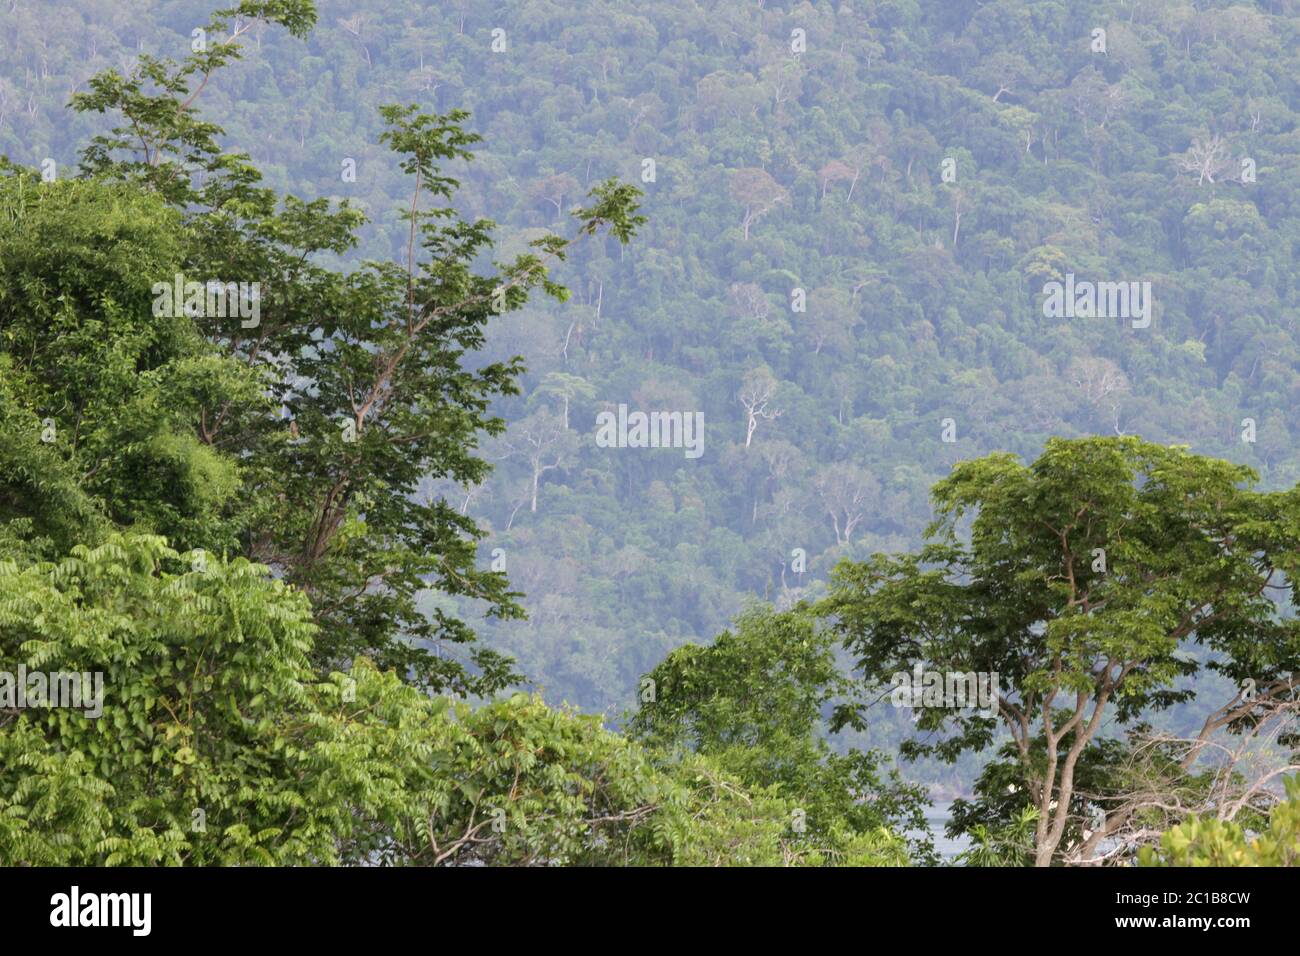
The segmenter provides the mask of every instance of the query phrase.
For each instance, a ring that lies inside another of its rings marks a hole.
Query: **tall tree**
[[[419,608],[418,595],[429,588],[483,601],[489,616],[517,617],[523,614],[503,574],[476,568],[476,542],[483,535],[472,520],[445,500],[421,500],[413,493],[424,476],[475,485],[489,468],[475,453],[478,436],[500,434],[504,423],[488,411],[493,398],[516,393],[521,358],[468,369],[465,356],[482,348],[489,316],[520,308],[535,288],[563,301],[568,293],[547,274],[576,241],[606,227],[625,244],[644,219],[635,213],[637,190],[612,180],[596,186],[571,239],[548,233],[494,273],[475,272],[474,264],[492,249],[492,221],[463,219],[451,203],[459,183],[441,170],[446,161],[471,159],[477,136],[464,129],[466,113],[422,114],[414,107],[384,106],[385,140],[410,180],[404,260],[341,273],[316,264],[320,254],[351,249],[364,217],[352,206],[276,198],[244,154],[220,150],[221,127],[196,119],[193,106],[217,69],[241,55],[240,41],[257,21],[277,23],[301,36],[316,19],[310,0],[248,0],[217,12],[205,30],[215,40],[179,63],[145,56],[129,77],[109,70],[73,99],[76,110],[116,113],[124,122],[83,151],[85,174],[154,191],[183,215],[181,272],[202,282],[258,284],[260,313],[253,322],[203,314],[195,320],[218,354],[243,365],[262,381],[268,401],[250,403],[212,392],[191,424],[199,441],[241,463],[244,487],[227,511],[234,533],[224,540],[180,543],[234,551],[271,566],[310,596],[321,631],[314,648],[322,665],[337,665],[363,653],[434,690],[487,694],[518,678],[506,657],[475,644],[471,626],[440,609],[429,618]],[[453,655],[456,645],[470,645],[463,660]]]
[[[917,729],[939,739],[907,741],[907,754],[932,753],[947,759],[991,745],[999,725],[1012,737],[1024,800],[1037,811],[1033,862],[1044,867],[1060,858],[1064,834],[1083,820],[1102,836],[1124,823],[1133,809],[1097,801],[1082,809],[1075,798],[1081,769],[1099,749],[1104,724],[1130,728],[1149,715],[1195,696],[1183,679],[1209,669],[1259,689],[1213,707],[1200,736],[1244,727],[1271,698],[1291,693],[1300,656],[1300,622],[1295,621],[1293,584],[1300,569],[1300,489],[1265,494],[1250,488],[1256,478],[1251,469],[1130,438],[1050,439],[1043,454],[1028,467],[1003,453],[960,464],[932,490],[938,516],[926,533],[930,543],[914,553],[841,564],[822,612],[834,621],[863,681],[872,686],[919,665],[930,672],[998,675],[993,710],[921,707]],[[1204,660],[1186,652],[1199,644]]]
[[[752,787],[774,787],[794,804],[793,838],[837,857],[857,838],[906,829],[924,831],[923,788],[901,783],[896,772],[885,770],[883,754],[873,751],[833,752],[824,735],[824,711],[851,698],[855,689],[836,664],[833,633],[819,627],[804,605],[779,614],[763,607],[749,610],[708,646],[687,645],[672,652],[642,679],[642,705],[629,722],[631,732],[653,747],[671,754],[698,754],[710,757]],[[931,855],[928,838],[921,838],[912,849],[923,860]]]

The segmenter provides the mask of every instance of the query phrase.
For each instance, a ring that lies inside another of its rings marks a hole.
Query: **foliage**
[[[629,722],[629,731],[650,746],[668,754],[697,754],[706,756],[750,787],[773,788],[796,804],[801,840],[810,848],[836,848],[838,841],[887,830],[925,830],[923,792],[882,771],[883,754],[872,752],[833,753],[825,737],[823,710],[852,689],[835,662],[832,634],[819,628],[804,608],[778,613],[755,607],[737,618],[735,630],[722,633],[708,646],[687,645],[673,652],[643,679],[642,705]],[[933,856],[927,835],[916,840],[912,853],[925,860]]]
[[[1291,776],[1286,782],[1287,801],[1277,804],[1270,815],[1266,829],[1259,833],[1247,834],[1239,824],[1210,817],[1194,817],[1172,828],[1162,836],[1160,849],[1143,848],[1139,855],[1139,865],[1152,867],[1189,866],[1238,867],[1251,866],[1287,867],[1300,865],[1300,779]]]
[[[7,0],[0,66],[0,153],[59,172],[52,183],[6,163],[0,184],[0,555],[26,569],[127,530],[165,536],[173,547],[258,562],[311,599],[313,680],[367,658],[436,692],[491,695],[525,672],[550,700],[616,713],[633,701],[638,678],[676,648],[716,635],[753,594],[786,608],[819,597],[836,562],[921,548],[930,487],[956,463],[1004,449],[1032,462],[1051,436],[1133,434],[1247,466],[1272,490],[1300,480],[1292,412],[1300,395],[1292,253],[1300,232],[1295,177],[1297,16],[1281,3],[949,2],[699,8],[674,0],[558,6],[245,0],[213,15],[198,49],[190,4]],[[1233,628],[1172,650],[1153,627],[1215,586],[1244,584],[1251,543],[1275,558],[1294,545],[1292,499],[1236,489],[1241,472],[1226,464],[1178,479],[1209,482],[1183,514],[1175,492],[1155,506],[1171,528],[1139,524],[1104,625],[1057,619],[1050,636],[1060,648],[1116,643],[1142,656],[1107,712],[1197,733],[1215,692],[1292,667],[1291,636],[1259,598],[1228,608]],[[956,738],[909,747],[916,777],[976,791],[962,826],[984,826],[994,842],[1020,817],[1034,777],[1048,779],[1049,740],[1038,734],[979,778],[999,729],[940,721]],[[601,449],[591,439],[593,416],[624,402],[641,409],[701,410],[708,425],[704,456]],[[1151,279],[1157,304],[1149,329],[1109,320],[1044,320],[1042,284],[1071,272],[1084,279]],[[150,315],[152,284],[174,275],[262,282],[262,324]],[[1095,738],[1078,757],[1057,845],[1081,836],[1092,797],[1116,793],[1123,750]],[[1005,548],[985,566],[987,593],[968,596],[1061,610],[1060,584]],[[904,716],[888,712],[835,738],[832,749],[866,754],[913,734]],[[966,471],[1007,512],[1020,506],[989,460]],[[1242,537],[1224,556],[1188,530],[1208,516]],[[1139,601],[1133,573],[1150,551],[1164,590]],[[741,706],[695,702],[690,707],[746,726]],[[733,747],[734,774],[776,773]],[[1190,787],[1177,759],[1162,756],[1159,779]],[[1069,680],[1087,689],[1086,662],[1064,655]],[[831,766],[790,736],[802,768]],[[483,569],[482,551],[499,550],[510,572]],[[1103,24],[1110,50],[1093,54],[1087,37]],[[501,55],[488,46],[497,27],[510,39]],[[494,252],[492,220],[510,227]]]
[[[1034,828],[1038,815],[1037,808],[1025,806],[1009,825],[995,831],[982,824],[976,824],[967,829],[973,845],[956,856],[955,862],[961,865],[976,867],[1005,867],[1024,866],[1033,860],[1034,852]]]
[[[1300,489],[1273,493],[1253,491],[1250,469],[1130,438],[1050,439],[1043,454],[1028,466],[1003,453],[959,465],[933,489],[937,517],[926,533],[930,542],[914,554],[881,555],[837,568],[832,595],[820,608],[841,634],[867,689],[920,664],[928,671],[997,675],[1000,692],[992,711],[927,706],[919,710],[917,728],[929,738],[906,741],[903,752],[948,758],[992,745],[999,726],[1009,734],[1031,806],[1037,807],[1036,863],[1046,866],[1064,846],[1066,829],[1080,825],[1075,792],[1085,780],[1103,722],[1122,727],[1196,696],[1186,680],[1205,670],[1256,683],[1263,693],[1252,700],[1236,697],[1206,720],[1203,733],[1241,728],[1275,695],[1288,693],[1300,658],[1300,631],[1291,602],[1300,546]],[[1194,645],[1208,652],[1204,661],[1185,651]]]
[[[537,864],[709,865],[905,862],[905,849],[884,831],[844,834],[833,854],[804,848],[789,832],[790,802],[764,790],[747,791],[728,773],[698,757],[662,770],[643,747],[601,728],[598,719],[549,709],[540,699],[521,694],[479,708],[425,695],[361,659],[350,672],[318,681],[307,660],[314,628],[305,598],[245,559],[207,559],[201,570],[179,570],[196,555],[176,553],[155,536],[111,536],[96,549],[80,546],[59,562],[0,562],[0,670],[103,674],[102,712],[33,705],[0,710],[0,859],[11,865],[228,865],[378,863],[394,865]]]
[[[479,629],[492,648],[509,651],[549,699],[616,714],[633,704],[638,678],[679,644],[707,642],[755,595],[783,606],[816,596],[839,559],[913,548],[929,515],[928,490],[955,462],[1006,449],[1032,461],[1049,436],[1130,433],[1254,467],[1268,489],[1300,481],[1300,450],[1292,410],[1300,396],[1291,251],[1300,235],[1295,102],[1287,92],[1300,64],[1295,10],[1265,2],[1116,4],[1113,0],[867,1],[837,5],[748,4],[708,10],[680,1],[428,5],[424,0],[322,1],[318,24],[304,39],[250,17],[208,35],[208,55],[226,57],[191,109],[179,117],[153,83],[122,96],[86,81],[146,50],[187,60],[198,18],[190,4],[7,0],[0,73],[0,152],[33,166],[47,157],[72,170],[84,142],[131,123],[109,110],[66,114],[69,90],[176,123],[219,122],[219,142],[248,152],[277,192],[365,211],[357,253],[405,264],[410,224],[389,210],[409,210],[412,179],[377,148],[386,101],[473,114],[463,128],[483,136],[473,163],[451,162],[459,209],[506,224],[511,253],[559,225],[582,193],[609,176],[638,182],[649,221],[629,248],[592,237],[552,271],[573,295],[488,319],[483,364],[527,356],[517,395],[494,394],[490,412],[512,429],[544,405],[569,412],[577,452],[543,475],[534,512],[529,458],[483,442],[496,469],[470,490],[452,476],[425,484],[486,533],[481,551],[503,550],[528,620],[503,615]],[[595,414],[620,404],[704,412],[707,450],[690,463],[673,451],[611,452],[590,441]],[[1044,320],[1042,284],[1069,272],[1091,280],[1152,280],[1156,309],[1150,329],[1110,320]],[[208,155],[150,134],[160,171],[174,160],[202,177],[171,176],[219,201],[245,174],[202,171]],[[763,366],[776,380],[780,418],[764,419],[746,449],[745,376]],[[771,178],[775,203],[743,238],[746,210],[732,190],[758,170]],[[822,496],[865,472],[853,534],[841,541],[847,514]],[[423,595],[421,606],[469,622],[483,610],[478,596]],[[552,373],[578,375],[594,389],[591,398],[542,390]],[[969,759],[952,770],[931,760],[913,771],[954,784],[979,772]],[[907,723],[877,720],[865,743],[892,749]],[[200,276],[231,269],[216,238]],[[342,226],[315,240],[322,262],[351,257],[326,243]],[[244,23],[239,56],[219,42]],[[1108,30],[1105,55],[1088,46],[1097,26]],[[806,31],[806,53],[790,49],[793,28]],[[806,571],[793,570],[791,549],[805,549]],[[1242,441],[1245,417],[1258,425],[1257,441]],[[793,289],[807,293],[807,312],[793,311]],[[111,163],[140,161],[105,144]],[[1254,161],[1258,181],[1243,181],[1242,159]],[[945,417],[955,418],[955,442],[941,439]],[[496,28],[509,40],[502,54],[490,49]]]
[[[503,422],[488,411],[493,396],[515,393],[520,358],[469,368],[490,315],[521,308],[535,286],[562,300],[568,292],[548,277],[548,262],[562,261],[571,243],[604,227],[624,243],[645,220],[635,213],[637,189],[611,181],[591,188],[591,208],[579,209],[575,240],[547,234],[491,275],[473,269],[492,248],[492,221],[462,219],[449,202],[459,182],[442,172],[442,163],[472,158],[464,111],[421,113],[414,107],[383,106],[386,141],[413,182],[405,266],[372,262],[346,274],[317,263],[321,254],[348,251],[366,218],[350,204],[277,197],[245,153],[221,150],[222,127],[195,118],[195,103],[216,70],[238,60],[250,29],[274,23],[304,36],[317,16],[310,0],[247,1],[216,13],[204,29],[215,38],[180,61],[143,56],[128,75],[104,70],[71,103],[77,111],[120,115],[124,125],[93,139],[81,156],[87,184],[54,184],[52,198],[10,203],[15,255],[5,267],[14,315],[5,324],[13,350],[32,355],[30,380],[64,385],[57,392],[26,395],[34,410],[43,408],[82,456],[82,476],[96,474],[105,447],[131,460],[86,485],[109,501],[119,525],[141,524],[188,546],[240,554],[266,564],[310,595],[320,630],[313,651],[323,666],[342,665],[363,653],[434,690],[487,694],[519,678],[506,656],[478,645],[470,624],[442,610],[423,614],[417,598],[430,588],[483,601],[489,616],[523,615],[503,573],[476,568],[478,525],[442,500],[422,500],[416,493],[422,480],[480,483],[490,468],[475,452],[480,434],[499,434]],[[174,274],[209,282],[257,285],[256,316],[182,314],[179,302],[159,321],[143,309],[144,296],[170,292]],[[91,344],[103,334],[122,344],[115,363],[101,376]],[[182,502],[141,502],[140,490],[158,483],[190,492]],[[40,188],[20,172],[8,188],[23,196]],[[122,410],[141,372],[152,389]],[[467,662],[429,648],[471,644]],[[105,190],[104,211],[82,200],[88,190]],[[32,294],[41,307],[24,313],[17,292]],[[79,356],[63,374],[51,374],[75,349]],[[44,303],[61,303],[64,314],[52,322]]]

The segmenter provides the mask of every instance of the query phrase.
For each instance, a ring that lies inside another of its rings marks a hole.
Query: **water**
[[[927,827],[933,838],[936,851],[943,861],[950,862],[959,854],[970,847],[971,841],[964,836],[956,839],[945,836],[945,826],[951,819],[951,801],[935,802],[926,814]]]

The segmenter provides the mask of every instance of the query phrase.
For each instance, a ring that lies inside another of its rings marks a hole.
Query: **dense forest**
[[[210,0],[0,1],[0,644],[4,667],[104,673],[102,716],[0,705],[0,861],[49,863],[266,863],[935,864],[922,823],[931,796],[950,796],[966,865],[1289,863],[1300,857],[1294,685],[1300,640],[1289,583],[1300,568],[1300,362],[1294,258],[1300,238],[1300,1],[866,0],[856,3],[245,1],[213,13]],[[919,669],[997,676],[1001,693],[987,709],[890,705],[891,678]],[[637,443],[631,415],[658,412],[699,425],[698,442]],[[210,283],[258,283],[256,309],[213,315]]]

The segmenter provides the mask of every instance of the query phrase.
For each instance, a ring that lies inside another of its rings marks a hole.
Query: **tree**
[[[741,204],[744,209],[742,220],[743,235],[745,240],[749,239],[751,226],[782,203],[788,201],[788,193],[764,170],[757,168],[744,168],[733,171],[731,178],[731,193],[734,199]]]
[[[548,709],[539,698],[520,694],[477,710],[457,704],[457,717],[464,725],[439,755],[446,772],[440,776],[427,837],[418,826],[408,830],[410,844],[394,847],[398,859],[417,863],[515,865],[679,865],[683,866],[898,865],[907,861],[904,842],[880,827],[864,833],[835,829],[833,845],[815,845],[790,827],[797,807],[773,788],[747,787],[740,779],[703,755],[688,755],[669,761],[635,741],[602,729],[598,718]]]
[[[1024,100],[1029,91],[1025,88],[1034,76],[1035,70],[1022,56],[1004,51],[999,51],[988,57],[972,74],[972,80],[982,88],[993,90],[992,100],[996,104],[1003,95],[1010,94]]]
[[[825,466],[816,473],[814,484],[827,516],[831,517],[837,545],[849,542],[858,525],[879,500],[881,488],[879,483],[870,472],[852,463],[843,462]]]
[[[814,354],[821,354],[824,348],[839,355],[851,355],[856,344],[854,332],[860,321],[849,294],[840,289],[821,287],[813,290],[810,296],[808,313],[802,317],[798,323],[805,339],[812,344]]]
[[[738,617],[734,631],[725,631],[708,646],[687,645],[674,651],[642,679],[642,686],[653,688],[653,701],[644,702],[629,722],[631,732],[653,749],[671,755],[693,754],[705,756],[752,788],[772,788],[798,809],[793,840],[835,858],[842,851],[841,840],[904,829],[924,830],[923,789],[901,783],[895,773],[881,774],[882,754],[874,752],[833,753],[823,735],[822,710],[852,692],[851,684],[839,671],[832,646],[834,639],[801,606],[779,614],[764,608],[754,608]],[[913,847],[923,859],[931,852],[926,838]]]
[[[742,382],[736,397],[746,412],[746,426],[745,447],[749,448],[760,420],[774,420],[782,414],[781,410],[769,407],[776,394],[778,383],[770,371],[765,368],[758,368],[748,372]]]
[[[68,114],[60,106],[110,65],[132,80],[143,12],[193,4],[0,0],[6,56],[0,57],[0,151],[27,165],[58,159],[56,181],[0,174],[1,363],[0,550],[11,560],[55,560],[131,525],[166,536],[173,548],[252,557],[252,536],[300,516],[286,443],[308,450],[339,432],[294,417],[263,379],[279,380],[266,346],[247,364],[258,331],[354,310],[327,282],[285,283],[299,262],[348,277],[367,259],[406,265],[411,229],[388,211],[410,206],[414,180],[377,140],[384,127],[372,91],[440,112],[473,103],[474,159],[441,162],[462,216],[500,219],[473,272],[491,277],[548,230],[570,238],[577,226],[527,194],[533,181],[566,171],[583,186],[560,203],[566,213],[601,178],[619,170],[656,195],[652,242],[583,241],[552,274],[575,294],[494,317],[459,363],[465,372],[527,356],[526,395],[488,394],[488,413],[512,425],[543,407],[561,417],[564,396],[541,393],[548,371],[571,372],[628,407],[702,409],[712,443],[704,456],[609,454],[584,438],[564,468],[545,473],[535,514],[525,461],[496,462],[501,435],[476,434],[473,450],[449,426],[446,444],[497,465],[481,482],[436,478],[415,499],[432,508],[441,497],[495,536],[515,517],[507,541],[466,540],[464,550],[410,536],[409,551],[446,556],[415,597],[417,610],[472,626],[478,642],[413,639],[481,683],[474,647],[512,654],[533,683],[589,712],[617,712],[646,672],[687,633],[711,635],[756,591],[787,607],[794,589],[819,594],[832,554],[915,550],[930,514],[927,491],[955,459],[1007,448],[1033,461],[1049,434],[1132,433],[1256,467],[1264,490],[1300,481],[1300,447],[1293,428],[1300,376],[1294,321],[1300,301],[1291,254],[1300,233],[1296,112],[1284,41],[1297,16],[1275,1],[1267,18],[1230,5],[1137,4],[1133,24],[1072,21],[1066,3],[1008,18],[1006,4],[872,4],[873,34],[847,4],[800,8],[770,3],[714,10],[701,29],[682,31],[680,0],[646,5],[601,27],[543,4],[520,7],[506,55],[490,55],[469,4],[336,5],[307,45],[276,23],[232,20],[210,43],[234,34],[243,60],[216,71],[179,121],[221,123],[222,167],[206,170],[202,153],[162,150],[150,191],[228,183],[209,203],[153,203],[126,183],[76,178],[82,138],[132,123],[119,112]],[[1120,841],[1148,841],[1222,793],[1233,804],[1257,778],[1212,790],[1205,768],[1250,739],[1219,732],[1187,774],[1178,768],[1208,709],[1231,696],[1228,680],[1196,684],[1200,699],[1159,712],[1147,737],[1112,728],[1123,750],[1079,757],[1074,805],[1056,860],[1081,859],[1093,807],[1151,798],[1090,856],[1102,860]],[[313,612],[334,623],[314,662],[327,670],[348,663],[325,646],[388,627],[394,610],[364,572],[393,564],[346,565],[340,547],[366,542],[368,506],[360,502],[329,542]],[[1072,272],[1077,280],[1154,280],[1157,335],[1102,321],[1042,321],[1041,285]],[[242,331],[238,317],[187,322],[151,316],[150,280],[261,280],[261,327]],[[243,222],[257,213],[256,190],[272,184],[279,195],[344,197],[372,218],[341,253],[319,244],[350,230],[323,226],[341,207],[259,220],[263,247],[309,233],[267,272]],[[883,488],[844,543],[828,531],[816,470],[843,461],[869,469]],[[486,569],[498,544],[508,553],[506,591],[526,591],[532,623],[482,618],[489,601],[441,589],[440,579]],[[778,381],[779,422],[760,421],[748,450],[734,430],[735,394],[746,371],[764,364]],[[734,245],[744,209],[729,193],[734,169],[763,168],[791,196]],[[1002,801],[971,794],[971,817],[997,843],[1028,801],[1018,755],[1007,754]],[[788,57],[790,28],[806,29],[813,70],[774,115],[770,64]],[[1175,161],[1194,141],[1220,134],[1237,163],[1201,185]],[[1129,382],[1093,406],[1069,366],[1078,355],[1115,361]],[[912,778],[962,788],[977,780],[988,749],[949,766],[918,760]],[[156,53],[183,59],[196,18],[160,22]],[[230,149],[251,152],[266,175],[241,192]],[[766,314],[733,309],[733,283],[765,292]],[[821,290],[844,290],[857,327],[839,326]],[[907,721],[872,724],[871,744],[893,749]],[[777,479],[766,451],[789,441],[796,466]],[[955,233],[954,187],[963,190],[960,252],[934,251]],[[222,332],[248,340],[248,351],[204,350]],[[959,444],[936,445],[939,419],[957,417]],[[375,62],[333,18],[365,13],[357,28]],[[596,406],[575,396],[569,427],[583,429]],[[135,114],[157,124],[177,111],[162,99]],[[1108,53],[1088,53],[1088,29],[1107,27]],[[820,174],[835,159],[859,174],[856,183]],[[957,183],[937,184],[946,156],[958,159]],[[1282,748],[1269,748],[1260,772],[1288,765]],[[284,548],[295,555],[307,538],[307,520]],[[794,287],[807,290],[807,313],[792,311]],[[1112,93],[1131,105],[1106,119]],[[647,378],[667,384],[642,403]],[[666,401],[674,384],[691,404]]]
[[[529,195],[535,200],[550,202],[555,208],[556,217],[563,215],[563,206],[565,199],[578,193],[580,189],[580,185],[574,177],[566,173],[562,173],[545,177],[534,182],[529,188]]]
[[[748,355],[784,355],[788,350],[792,327],[780,310],[774,310],[770,299],[759,286],[753,283],[732,283],[728,290],[733,320],[726,325],[725,341],[738,351]]]
[[[551,372],[545,376],[537,389],[537,394],[559,397],[562,401],[562,419],[565,430],[570,427],[569,415],[571,402],[576,399],[592,400],[596,393],[595,387],[588,381],[582,377],[562,372]]]
[[[831,596],[824,605],[868,685],[918,664],[936,672],[998,675],[995,713],[937,707],[921,709],[918,726],[923,732],[951,731],[935,743],[907,741],[905,753],[933,753],[946,759],[988,746],[999,723],[1010,734],[1025,799],[1037,812],[1033,862],[1044,867],[1062,856],[1066,831],[1086,821],[1096,830],[1091,814],[1109,812],[1105,805],[1081,808],[1076,800],[1077,773],[1098,750],[1103,721],[1133,727],[1144,716],[1195,696],[1177,682],[1208,668],[1239,682],[1250,677],[1267,697],[1283,691],[1300,660],[1300,623],[1283,615],[1300,559],[1300,490],[1266,493],[1250,488],[1257,476],[1247,468],[1130,438],[1050,439],[1043,454],[1029,467],[1002,453],[960,464],[932,490],[937,517],[926,533],[929,543],[913,555],[879,556],[837,567]],[[1205,719],[1202,736],[1247,725],[1259,699],[1230,701]],[[1214,656],[1204,663],[1183,650],[1199,644]],[[959,521],[972,512],[968,543],[958,539]]]
[[[1129,390],[1129,382],[1123,371],[1114,362],[1104,358],[1094,357],[1080,357],[1071,360],[1065,371],[1066,379],[1081,392],[1085,401],[1091,405],[1096,406],[1113,394]]]
[[[526,461],[531,472],[530,487],[530,511],[536,513],[541,478],[548,472],[562,467],[566,459],[577,447],[576,437],[559,418],[545,411],[539,411],[516,423],[507,433],[505,443],[513,455],[517,454]]]
[[[346,203],[278,201],[243,154],[221,152],[218,126],[195,119],[191,108],[217,68],[240,56],[239,40],[257,19],[277,23],[302,36],[316,19],[309,0],[248,0],[214,14],[207,33],[230,36],[177,63],[145,56],[131,77],[105,71],[72,101],[78,110],[121,114],[125,123],[87,146],[81,163],[88,174],[156,193],[181,214],[185,229],[180,271],[192,276],[260,285],[262,317],[252,326],[206,315],[195,322],[216,354],[244,365],[269,393],[270,402],[239,402],[215,388],[202,395],[193,425],[200,442],[242,468],[242,493],[217,512],[230,524],[231,537],[203,545],[237,551],[270,566],[310,596],[321,628],[314,649],[322,667],[340,666],[363,653],[434,690],[490,694],[518,677],[502,654],[480,646],[470,649],[468,664],[428,647],[475,643],[468,624],[441,612],[428,619],[419,609],[417,596],[428,588],[485,602],[488,616],[517,617],[523,614],[503,575],[475,568],[479,527],[447,501],[421,501],[413,492],[426,475],[471,485],[483,481],[489,466],[474,453],[479,433],[500,434],[504,423],[488,411],[493,398],[516,393],[521,359],[466,369],[465,356],[482,348],[490,315],[521,308],[534,288],[562,300],[568,295],[547,273],[575,242],[606,227],[624,243],[644,220],[635,214],[635,188],[612,181],[596,185],[571,240],[547,233],[495,274],[479,274],[472,266],[492,248],[491,221],[462,219],[450,202],[459,182],[443,174],[442,162],[471,159],[476,136],[463,130],[466,113],[420,114],[415,107],[382,106],[386,142],[412,182],[406,213],[404,264],[370,263],[346,275],[314,263],[316,253],[342,253],[354,245],[363,216]]]
[[[793,808],[777,795],[745,789],[735,777],[701,756],[665,763],[643,747],[601,727],[599,719],[550,709],[539,698],[521,694],[477,708],[424,694],[361,658],[347,674],[315,675],[308,657],[315,626],[305,597],[247,560],[173,551],[157,536],[112,535],[96,548],[78,547],[60,562],[0,562],[0,671],[84,676],[97,689],[70,708],[66,699],[29,697],[16,707],[12,687],[0,691],[0,861],[8,865],[459,865],[772,864],[897,862],[902,853],[900,841],[876,832],[851,836],[835,854],[803,846],[788,829]]]
[[[194,424],[206,399],[268,412],[259,377],[238,364],[212,356],[188,316],[153,315],[152,277],[177,272],[181,259],[177,216],[159,200],[119,184],[73,181],[42,183],[32,171],[0,166],[0,201],[9,212],[0,222],[0,414],[6,436],[0,458],[0,510],[26,553],[61,557],[76,543],[96,544],[114,526],[137,525],[184,542],[183,546],[230,547],[234,529],[226,514],[237,499],[239,464],[196,438]]]
[[[1110,740],[1103,772],[1076,787],[1080,806],[1105,808],[1067,844],[1066,862],[1094,865],[1115,859],[1128,860],[1159,844],[1161,832],[1202,815],[1223,823],[1265,820],[1283,799],[1276,782],[1300,770],[1300,759],[1293,750],[1300,724],[1300,702],[1295,699],[1296,678],[1273,684],[1261,697],[1249,682],[1228,705],[1211,715],[1199,728],[1183,733],[1140,727],[1130,733],[1122,745]],[[1246,713],[1226,734],[1223,729],[1236,710]]]
[[[1215,177],[1232,164],[1228,145],[1219,134],[1195,136],[1189,149],[1176,160],[1179,169],[1197,176],[1197,184],[1215,183]]]
[[[342,679],[318,690],[307,662],[313,628],[306,599],[245,560],[174,552],[155,536],[110,536],[96,548],[78,547],[57,562],[0,562],[0,656],[5,672],[34,671],[99,676],[99,708],[15,707],[10,699],[0,711],[0,748],[6,772],[0,775],[0,859],[9,865],[221,865],[337,862],[350,835],[386,811],[389,762],[348,744],[350,710],[366,713],[365,690],[360,704],[341,704]],[[391,742],[412,761],[421,750],[414,736]]]
[[[1195,817],[1170,829],[1161,839],[1159,849],[1144,848],[1140,855],[1140,865],[1149,867],[1194,866],[1231,867],[1254,866],[1285,867],[1300,866],[1300,778],[1292,776],[1286,782],[1287,801],[1278,805],[1269,816],[1267,827],[1252,835],[1236,824],[1212,818]]]
[[[855,186],[860,173],[861,167],[852,167],[839,159],[832,159],[820,168],[818,175],[821,185],[821,198],[825,200],[830,183],[847,181],[851,182],[850,193]]]

